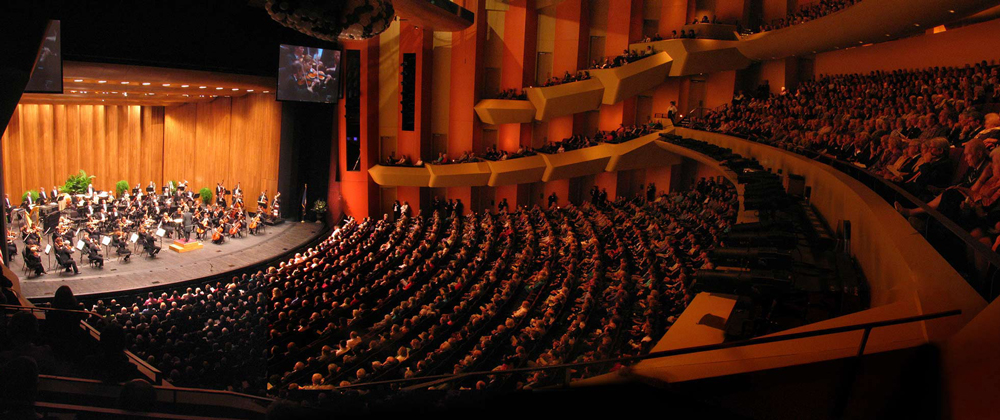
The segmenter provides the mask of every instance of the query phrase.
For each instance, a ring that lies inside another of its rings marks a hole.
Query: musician
[[[271,204],[271,214],[272,220],[276,220],[280,215],[280,197],[281,195],[279,191],[275,196]]]
[[[119,256],[123,258],[123,262],[128,262],[132,252],[128,249],[127,242],[127,233],[121,230],[117,230],[112,236],[112,246],[116,247],[116,252]]]
[[[11,224],[12,222],[12,212],[13,208],[11,205],[9,198],[9,194],[5,194],[4,203],[4,209],[6,217],[7,224]]]
[[[15,242],[16,236],[13,230],[7,229],[7,247],[8,255],[12,258],[17,255],[17,246]]]
[[[194,222],[194,218],[192,213],[189,207],[185,204],[181,211],[181,218],[182,220],[181,227],[183,234],[184,239],[186,242],[189,238],[193,227]]]
[[[49,199],[43,186],[39,190],[39,204],[43,205],[47,203]]]
[[[32,195],[30,192],[25,195],[25,199],[22,203],[22,207],[23,207],[29,211],[33,208],[35,203],[32,197]]]
[[[39,276],[46,273],[39,253],[39,246],[37,245],[30,245],[25,247],[22,253],[26,266],[31,270],[34,271],[36,276]]]
[[[58,200],[59,196],[59,190],[57,186],[53,186],[51,190],[50,197],[54,200]]]
[[[77,265],[72,256],[72,248],[60,238],[57,238],[55,249],[57,261],[60,266],[65,268],[68,273],[71,269],[77,275],[79,272]]]
[[[258,198],[258,212],[263,211],[267,208],[268,204],[267,190],[265,189]]]
[[[183,193],[185,192],[187,188],[188,182],[189,181],[186,180],[182,181],[178,184],[177,189],[178,192]]]
[[[223,207],[227,207],[227,203],[225,198],[225,194],[226,190],[220,181],[217,185],[216,190],[216,204]]]
[[[97,235],[91,235],[86,239],[86,243],[88,255],[88,259],[91,263],[98,264],[101,269],[104,265],[104,256],[100,252],[101,250],[100,245],[96,239],[100,237]]]
[[[149,233],[144,231],[140,231],[140,238],[143,242],[143,247],[145,251],[149,254],[151,258],[155,258],[155,257],[162,248],[156,244],[155,236]]]
[[[22,229],[22,240],[26,245],[39,244],[41,237],[37,226],[31,226],[25,225]]]
[[[150,181],[150,182],[146,189],[147,195],[150,195],[155,194],[156,188],[155,183],[152,181]]]

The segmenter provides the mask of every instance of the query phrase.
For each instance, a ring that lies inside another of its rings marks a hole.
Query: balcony
[[[651,89],[665,82],[673,61],[670,55],[664,52],[660,52],[649,57],[615,68],[609,69],[589,70],[591,76],[599,80],[604,87],[602,103],[607,104],[617,103]]]
[[[531,104],[536,108],[535,119],[544,121],[563,116],[599,109],[602,102],[605,88],[601,81],[595,78],[586,80],[546,87],[526,88],[525,91]]]
[[[533,121],[537,111],[530,101],[522,100],[486,99],[479,102],[474,108],[481,121],[487,124],[497,125],[501,124],[522,123],[529,123]]]
[[[547,182],[552,180],[565,179],[595,174],[604,172],[615,151],[614,145],[602,144],[596,146],[555,154],[540,154],[545,159],[547,167],[541,181]]]
[[[427,187],[431,178],[431,174],[427,167],[413,167],[377,165],[368,170],[374,182],[380,185],[385,185],[415,187]]]
[[[544,158],[538,155],[519,158],[501,161],[491,161],[487,162],[492,173],[487,184],[492,187],[506,185],[530,183],[540,181],[543,177],[546,168],[546,164]]]
[[[681,157],[664,149],[658,145],[660,137],[659,133],[653,133],[627,142],[615,145],[610,145],[613,154],[605,169],[609,172],[675,165],[681,163]]]
[[[491,174],[489,165],[485,162],[475,162],[471,163],[440,165],[426,165],[430,173],[430,178],[429,183],[425,186],[436,187],[454,187],[477,186],[486,186],[490,178]]]

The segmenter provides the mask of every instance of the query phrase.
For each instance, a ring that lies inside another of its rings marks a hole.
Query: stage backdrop
[[[94,176],[95,189],[113,190],[116,181],[125,180],[133,186],[138,182],[144,187],[152,180],[160,187],[170,180],[179,181],[186,179],[196,192],[206,186],[214,192],[216,183],[224,181],[231,190],[237,182],[241,183],[249,211],[256,211],[256,198],[265,188],[272,199],[277,187],[281,107],[272,94],[250,94],[236,98],[219,98],[211,102],[166,107],[79,105],[44,105],[22,104],[18,106],[3,136],[4,185],[13,205],[19,204],[24,191],[63,184],[68,176],[82,170]]]

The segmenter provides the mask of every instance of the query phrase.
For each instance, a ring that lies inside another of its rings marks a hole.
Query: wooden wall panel
[[[280,105],[271,94],[256,94],[233,98],[220,98],[211,102],[170,107],[25,104],[18,106],[2,137],[4,146],[5,188],[14,204],[20,203],[20,195],[26,190],[63,184],[67,176],[82,169],[95,177],[95,189],[113,190],[116,182],[122,180],[145,186],[152,180],[160,187],[170,180],[188,180],[192,189],[207,187],[213,190],[216,183],[224,180],[230,188],[241,181],[249,209],[256,210],[256,197],[264,188],[272,198],[277,188],[280,139]]]

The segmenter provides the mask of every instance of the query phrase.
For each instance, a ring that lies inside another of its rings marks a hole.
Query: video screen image
[[[282,44],[280,48],[277,95],[277,100],[329,103],[336,102],[339,95],[341,51],[337,50],[288,45]]]
[[[60,24],[59,20],[51,20],[48,25],[42,43],[42,47],[31,76],[24,91],[30,93],[62,93],[63,89]]]

